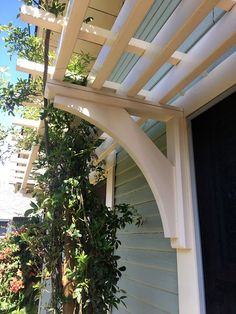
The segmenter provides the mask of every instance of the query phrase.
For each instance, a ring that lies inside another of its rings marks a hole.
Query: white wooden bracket
[[[69,112],[82,118],[95,125],[108,134],[122,146],[126,150],[136,163],[144,175],[153,193],[159,209],[165,236],[171,238],[172,246],[176,248],[189,248],[188,238],[186,234],[185,221],[185,215],[187,203],[187,199],[185,193],[186,184],[184,182],[187,171],[183,172],[187,165],[182,158],[182,148],[186,149],[186,141],[185,136],[183,112],[173,110],[172,116],[170,113],[170,107],[166,108],[168,113],[164,114],[165,108],[161,107],[161,113],[162,121],[166,121],[167,129],[168,158],[165,157],[152,141],[130,116],[129,108],[127,110],[127,100],[114,95],[115,99],[109,106],[109,102],[111,95],[100,92],[95,92],[90,89],[74,87],[68,85],[68,92],[67,94],[65,84],[57,82],[55,84],[51,81],[47,86],[47,96],[54,96],[54,106],[59,109]],[[149,105],[143,106],[137,101],[137,105],[139,109],[140,116],[147,115]],[[153,114],[155,117],[157,113],[153,109]],[[59,89],[54,86],[61,85]],[[87,92],[87,98],[83,95]],[[115,104],[119,100],[119,106]],[[135,111],[134,106],[131,111]]]

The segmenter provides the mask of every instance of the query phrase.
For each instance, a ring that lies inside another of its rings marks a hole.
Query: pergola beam
[[[70,0],[66,15],[66,23],[64,24],[59,45],[56,59],[55,64],[55,70],[53,75],[53,79],[59,80],[63,79],[74,48],[81,27],[89,4],[90,0]]]
[[[139,116],[146,118],[155,118],[160,121],[168,121],[172,117],[181,115],[179,108],[174,108],[170,106],[153,105],[149,102],[137,99],[125,97],[111,93],[107,93],[102,91],[98,91],[88,87],[78,86],[70,83],[48,80],[45,97],[49,99],[53,99],[55,95],[59,95],[63,97],[67,97],[82,100],[80,101],[96,103],[99,107],[99,105],[105,105],[113,107],[118,107],[126,109],[130,115]]]
[[[178,48],[182,43],[194,30],[198,25],[209,13],[220,0],[206,0],[198,1],[190,1],[182,1],[165,25],[153,41],[153,45],[159,46],[159,48],[156,52],[151,61],[148,60],[148,50],[130,73],[128,81],[127,92],[128,96],[134,96],[142,89],[152,76],[153,76]]]

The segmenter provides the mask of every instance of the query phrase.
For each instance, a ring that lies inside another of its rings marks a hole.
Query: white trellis
[[[198,76],[206,72],[209,66],[236,44],[236,12],[235,1],[226,0],[222,1],[214,0],[183,0],[151,43],[134,38],[133,35],[154,1],[126,0],[111,30],[106,30],[99,27],[83,23],[89,1],[71,0],[65,18],[58,18],[47,12],[24,5],[21,10],[21,18],[30,23],[61,33],[55,64],[49,68],[49,76],[53,81],[48,80],[47,86],[46,97],[53,99],[56,107],[80,116],[96,125],[109,135],[102,145],[97,150],[100,155],[99,159],[106,157],[115,147],[117,143],[121,144],[130,154],[142,171],[151,188],[160,210],[165,236],[171,238],[172,246],[178,248],[188,248],[192,246],[192,237],[186,225],[186,219],[191,203],[189,187],[189,166],[186,158],[187,140],[185,118],[185,100],[194,89],[176,101],[170,106],[166,105],[170,99],[179,93]],[[79,87],[68,84],[62,82],[68,64],[78,38],[103,45],[89,76],[90,87]],[[220,21],[186,54],[180,53],[177,49],[216,5],[227,11]],[[150,118],[166,122],[167,138],[167,158],[163,155],[140,128],[140,122]],[[109,81],[108,77],[125,50],[141,56],[122,84]],[[175,67],[150,91],[143,90],[144,86],[161,66],[166,63],[171,63]],[[42,75],[45,66],[22,60],[18,60],[18,69],[35,75]],[[32,165],[32,161],[36,158],[37,152],[35,146],[28,160],[23,181],[23,187],[27,181]],[[235,83],[236,78],[231,78],[227,84]],[[235,59],[235,54],[232,54],[227,63]],[[135,122],[131,116],[137,116],[140,120]],[[103,87],[110,88],[111,92],[103,90]],[[146,100],[139,99],[137,95],[143,96]]]

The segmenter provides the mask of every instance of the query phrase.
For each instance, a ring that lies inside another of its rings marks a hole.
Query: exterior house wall
[[[119,283],[120,288],[127,292],[127,298],[125,301],[127,308],[120,306],[119,310],[113,309],[112,314],[121,314],[125,313],[138,314],[178,313],[178,299],[177,272],[176,251],[171,248],[169,239],[164,238],[161,220],[155,200],[151,191],[144,177],[139,169],[133,161],[125,151],[119,150],[117,156],[117,160],[115,182],[115,203],[128,203],[134,206],[142,216],[144,221],[143,225],[139,227],[132,225],[119,232],[119,238],[122,244],[116,253],[121,256],[120,264],[126,266],[126,271],[123,275]],[[166,144],[165,127],[163,123],[159,123],[148,120],[144,126],[145,130],[165,155],[166,152]]]

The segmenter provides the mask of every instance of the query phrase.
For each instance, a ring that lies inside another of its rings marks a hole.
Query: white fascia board
[[[186,92],[184,96],[178,98],[172,105],[183,108],[185,117],[190,115],[215,98],[231,87],[236,85],[236,52],[229,57],[220,64],[205,77],[190,89]]]
[[[171,56],[204,18],[211,11],[218,1],[216,0],[190,0],[182,0],[161,30],[154,39],[151,46],[140,59],[127,76],[123,84],[123,90],[126,91],[129,96],[133,96],[137,94],[149,80]]]
[[[155,101],[164,104],[171,100],[174,96],[180,92],[196,78],[207,70],[209,66],[233,46],[236,44],[236,5],[231,11],[223,16],[214,27],[209,30],[189,52],[178,66],[172,69],[152,90],[149,95],[148,100]]]

